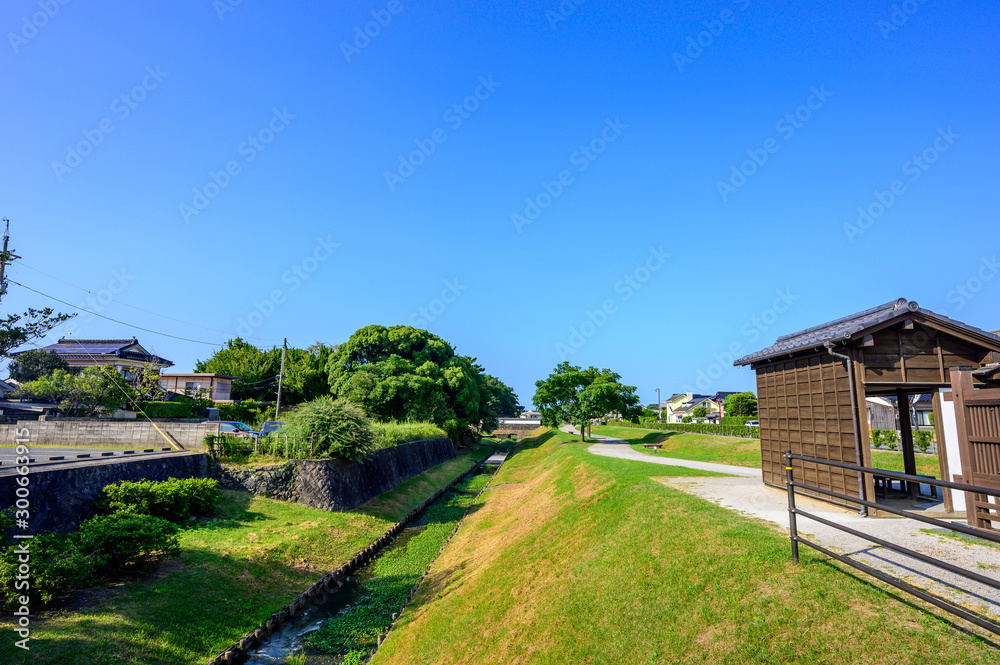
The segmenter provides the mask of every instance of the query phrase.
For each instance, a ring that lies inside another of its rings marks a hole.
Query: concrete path
[[[677,466],[751,478],[762,480],[762,472],[758,469],[729,465],[702,462],[649,455],[633,450],[628,442],[620,439],[599,435],[591,436],[601,442],[589,446],[588,451],[596,455],[671,466]],[[578,430],[568,425],[560,428],[563,432],[579,434]]]
[[[839,554],[844,555],[995,621],[1000,621],[1000,589],[954,574],[801,516],[798,520],[798,529],[802,537]],[[694,477],[658,478],[657,481],[703,498],[735,511],[773,523],[788,533],[787,493],[783,490],[764,486],[760,470],[645,455],[633,450],[625,441],[595,435],[601,442],[587,448],[595,454],[644,462],[688,467],[732,474],[739,477]],[[797,496],[796,507],[830,521],[942,560],[1000,582],[1000,545],[991,545],[987,541],[964,537],[959,540],[945,535],[955,533],[910,519],[890,517],[862,517],[856,512],[819,501]],[[927,516],[943,518],[943,508],[939,502],[924,504]],[[802,553],[814,551],[804,545],[799,545]],[[964,520],[944,520],[964,525]],[[576,431],[565,426],[562,431]]]

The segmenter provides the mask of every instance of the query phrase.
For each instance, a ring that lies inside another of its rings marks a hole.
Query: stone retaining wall
[[[293,460],[285,463],[246,469],[237,469],[214,464],[210,475],[219,478],[222,488],[239,489],[270,498],[294,501],[310,507],[331,511],[350,510],[428,469],[456,457],[453,443],[448,438],[438,438],[405,444],[375,451],[359,462],[339,460]]]
[[[30,516],[28,533],[36,534],[47,531],[67,531],[77,528],[80,522],[93,515],[92,504],[100,495],[104,486],[123,480],[134,481],[145,479],[161,481],[170,478],[201,478],[207,475],[206,456],[192,452],[176,452],[161,456],[125,460],[109,463],[78,465],[46,470],[41,469],[29,472],[29,508]],[[19,475],[0,476],[0,509],[15,505],[16,480]]]
[[[19,421],[15,424],[0,425],[0,445],[14,445],[15,429],[27,429],[30,433],[30,445],[38,447],[52,446],[59,447],[161,447],[169,445],[148,420],[99,420],[55,419],[53,420]],[[188,421],[154,421],[158,427],[169,434],[185,449],[203,451],[203,438],[208,434],[219,434],[219,424]]]

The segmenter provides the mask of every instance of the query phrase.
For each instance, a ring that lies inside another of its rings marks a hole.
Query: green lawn
[[[759,440],[692,433],[684,433],[611,426],[593,427],[593,433],[622,439],[630,442],[635,450],[652,455],[757,468],[761,468],[760,447]],[[903,472],[903,454],[897,451],[871,450],[873,467],[894,471]],[[937,455],[917,453],[915,457],[918,474],[940,477],[939,459]],[[643,448],[643,443],[662,442],[662,446],[656,454],[650,449]]]
[[[751,663],[867,664],[930,663],[977,665],[997,662],[997,650],[988,642],[952,627],[928,606],[844,570],[817,553],[803,549],[801,566],[791,565],[787,536],[770,524],[741,515],[655,481],[656,476],[686,473],[586,453],[586,446],[561,443],[563,437],[547,436],[529,441],[509,458],[460,530],[432,566],[424,584],[372,661],[373,665],[441,663],[586,663],[601,664],[706,663],[710,664]]]
[[[8,612],[0,626],[5,637],[0,643],[0,663],[26,665],[77,663],[100,665],[140,665],[204,663],[258,625],[324,574],[344,563],[430,494],[470,467],[488,448],[482,447],[429,470],[353,511],[332,513],[237,492],[226,492],[216,517],[201,521],[181,534],[181,555],[162,560],[156,569],[136,578],[75,593],[67,605],[32,617],[32,648],[28,653],[14,647]]]

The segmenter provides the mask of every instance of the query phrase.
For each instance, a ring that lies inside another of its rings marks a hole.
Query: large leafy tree
[[[233,381],[232,398],[238,400],[250,399],[271,400],[276,398],[278,377],[281,366],[281,348],[276,347],[266,350],[260,349],[239,338],[226,342],[225,347],[206,360],[197,361],[195,371],[241,377],[239,381]],[[282,385],[282,404],[293,405],[329,393],[325,367],[334,348],[321,343],[315,343],[307,349],[288,348],[286,355],[285,373]]]
[[[535,406],[541,411],[543,424],[554,426],[561,422],[579,423],[581,440],[584,440],[585,428],[589,420],[613,413],[628,419],[635,419],[642,413],[635,387],[621,384],[620,375],[609,369],[588,368],[583,370],[564,361],[545,379],[536,382],[536,392],[533,399]]]
[[[26,383],[50,374],[57,369],[69,371],[69,367],[66,361],[57,353],[40,349],[31,349],[15,356],[8,365],[9,377],[21,383]]]
[[[725,416],[753,416],[757,415],[758,409],[756,397],[752,392],[741,392],[728,395],[725,399]]]
[[[106,367],[89,367],[76,374],[62,369],[56,369],[50,374],[22,385],[22,391],[35,398],[47,399],[58,405],[63,413],[70,416],[92,416],[101,411],[121,408],[130,405],[141,397],[130,383],[126,381],[114,370]]]
[[[511,388],[495,377],[489,374],[485,375],[487,385],[491,393],[488,409],[498,417],[517,417],[520,413],[524,411],[524,406],[520,404],[517,396]]]
[[[51,308],[36,309],[29,308],[22,314],[9,314],[0,317],[0,356],[7,357],[12,350],[42,337],[51,330],[74,316],[70,314],[57,313]],[[2,249],[0,253],[0,264],[8,265],[19,258],[12,250]],[[5,276],[0,281],[0,302],[6,294],[8,283]]]
[[[474,431],[495,429],[499,409],[516,406],[516,396],[498,380],[491,380],[473,358],[458,355],[446,341],[424,330],[406,326],[371,325],[358,330],[331,355],[327,366],[331,392],[336,396],[359,404],[371,418],[386,420],[428,420],[443,426],[456,441],[463,442],[474,436]],[[508,404],[512,395],[514,404]]]

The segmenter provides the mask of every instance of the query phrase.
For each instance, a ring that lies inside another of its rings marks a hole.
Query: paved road
[[[677,466],[751,478],[762,480],[762,472],[758,469],[729,465],[702,462],[649,455],[633,450],[628,442],[620,439],[594,434],[591,438],[597,439],[600,443],[593,444],[587,450],[592,453],[603,456],[664,465]],[[578,430],[570,426],[562,426],[561,431],[579,434]]]

